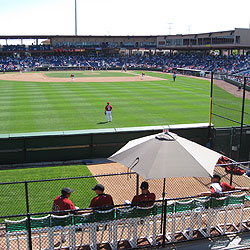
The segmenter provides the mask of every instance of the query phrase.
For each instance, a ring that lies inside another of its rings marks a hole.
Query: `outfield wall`
[[[7,164],[12,164],[33,163],[42,162],[63,161],[76,160],[107,157],[109,156],[118,150],[130,140],[160,132],[164,129],[168,129],[172,132],[203,145],[207,144],[208,128],[208,123],[203,123],[201,124],[194,124],[163,126],[137,127],[123,128],[101,129],[70,131],[50,132],[35,133],[15,134],[4,134],[0,135],[0,165]]]
[[[208,141],[208,137],[209,127],[207,123],[202,123],[198,124],[186,124],[166,126],[135,127],[125,128],[101,129],[70,131],[49,132],[18,134],[4,134],[0,135],[0,165],[13,164],[38,163],[45,162],[66,161],[87,159],[96,158],[105,158],[111,155],[122,147],[130,140],[153,134],[160,133],[164,129],[168,129],[172,132],[205,146]],[[236,160],[238,159],[239,139],[240,128],[212,128],[212,141],[211,146],[217,151],[223,152],[226,155]],[[243,129],[242,144],[242,152],[240,160],[249,160],[250,154],[250,128],[248,127]]]

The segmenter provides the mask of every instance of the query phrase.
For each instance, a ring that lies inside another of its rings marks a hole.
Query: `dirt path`
[[[44,73],[17,73],[1,74],[0,76],[0,80],[20,81],[33,82],[71,82],[70,73],[69,74],[69,78],[65,78],[49,77]],[[134,75],[136,76],[118,77],[75,77],[74,82],[119,82],[138,81],[142,81],[140,75]],[[154,81],[165,80],[157,77],[145,76],[143,80],[144,81]]]
[[[105,186],[105,191],[113,196],[114,202],[118,204],[124,203],[125,200],[131,200],[136,193],[136,175],[116,175],[114,176],[106,177],[102,177],[96,178],[97,181]],[[171,198],[191,196],[195,195],[200,192],[207,191],[209,187],[210,183],[210,178],[181,177],[176,178],[166,178],[166,197]],[[90,165],[88,167],[92,174],[93,175],[109,174],[120,173],[125,173],[129,170],[122,165],[118,163],[108,163],[106,164]],[[163,178],[158,180],[149,180],[150,191],[155,193],[157,199],[162,198],[163,184]],[[238,186],[250,186],[250,178],[245,176],[233,176],[233,185]],[[223,177],[222,181],[229,183],[230,181],[230,175],[225,172],[223,168],[219,167],[215,167],[215,172],[220,173]],[[143,178],[139,177],[140,183],[143,181]]]
[[[238,87],[226,82],[222,80],[220,80],[214,79],[214,84],[221,88],[222,89],[235,96],[235,97],[242,98],[243,92],[242,90],[238,91]],[[179,76],[191,78],[198,79],[206,80],[210,82],[210,79],[205,79],[207,78],[193,76],[185,75],[178,74],[177,77]],[[246,91],[246,99],[250,100],[250,92],[248,91]]]
[[[242,98],[243,96],[243,91],[242,89],[239,91],[237,86],[235,86],[222,80],[216,80],[215,78],[214,83],[214,84],[226,91],[230,93],[239,98]],[[246,99],[250,100],[250,92],[248,91],[246,91],[245,96]]]

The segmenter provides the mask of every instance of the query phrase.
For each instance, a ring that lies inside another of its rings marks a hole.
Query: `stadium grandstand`
[[[125,67],[129,69],[142,68],[171,72],[177,68],[180,68],[203,71],[211,71],[233,75],[229,77],[235,81],[242,82],[242,77],[250,75],[250,62],[249,58],[250,46],[250,29],[237,29],[227,31],[196,34],[159,36],[0,36],[0,71],[4,72],[9,71],[30,70],[46,70],[55,68],[66,69],[69,67],[76,67],[79,69],[116,69]]]

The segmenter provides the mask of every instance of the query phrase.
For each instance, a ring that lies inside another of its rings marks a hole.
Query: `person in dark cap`
[[[143,183],[142,181],[140,188],[142,193],[139,195],[134,196],[133,200],[132,201],[132,206],[147,207],[152,206],[154,204],[155,198],[156,198],[154,193],[150,193],[149,190],[149,186],[148,182],[144,181]]]
[[[55,198],[54,201],[52,209],[53,212],[55,212],[67,210],[75,210],[76,208],[71,200],[68,199],[70,196],[73,191],[74,193],[74,190],[68,187],[66,187],[61,190],[61,195]],[[57,213],[57,215],[65,215],[65,213]]]
[[[61,195],[55,198],[54,201],[52,209],[53,212],[57,212],[57,213],[54,214],[60,216],[69,214],[71,212],[60,212],[58,213],[58,211],[71,210],[79,209],[77,208],[79,207],[75,207],[72,201],[68,199],[70,196],[73,191],[74,193],[74,190],[68,187],[66,187],[61,190]],[[61,241],[59,241],[56,245],[55,243],[55,247],[57,247],[61,244],[66,242],[67,238],[67,234],[64,232],[62,232],[61,237]]]
[[[93,192],[94,190],[97,196],[92,199],[89,207],[92,208],[112,208],[114,206],[113,199],[111,195],[107,194],[104,193],[104,186],[102,184],[98,184],[94,187],[92,188]]]
[[[211,179],[211,183],[209,191],[205,192],[202,192],[197,195],[200,196],[217,196],[223,193],[224,192],[236,190],[247,191],[249,191],[250,188],[248,187],[238,187],[232,186],[227,183],[223,182],[221,182],[221,177],[219,174],[215,173]]]

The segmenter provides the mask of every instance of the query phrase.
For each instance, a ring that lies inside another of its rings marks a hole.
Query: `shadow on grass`
[[[99,125],[108,123],[106,120],[105,122],[101,122],[97,123]]]

